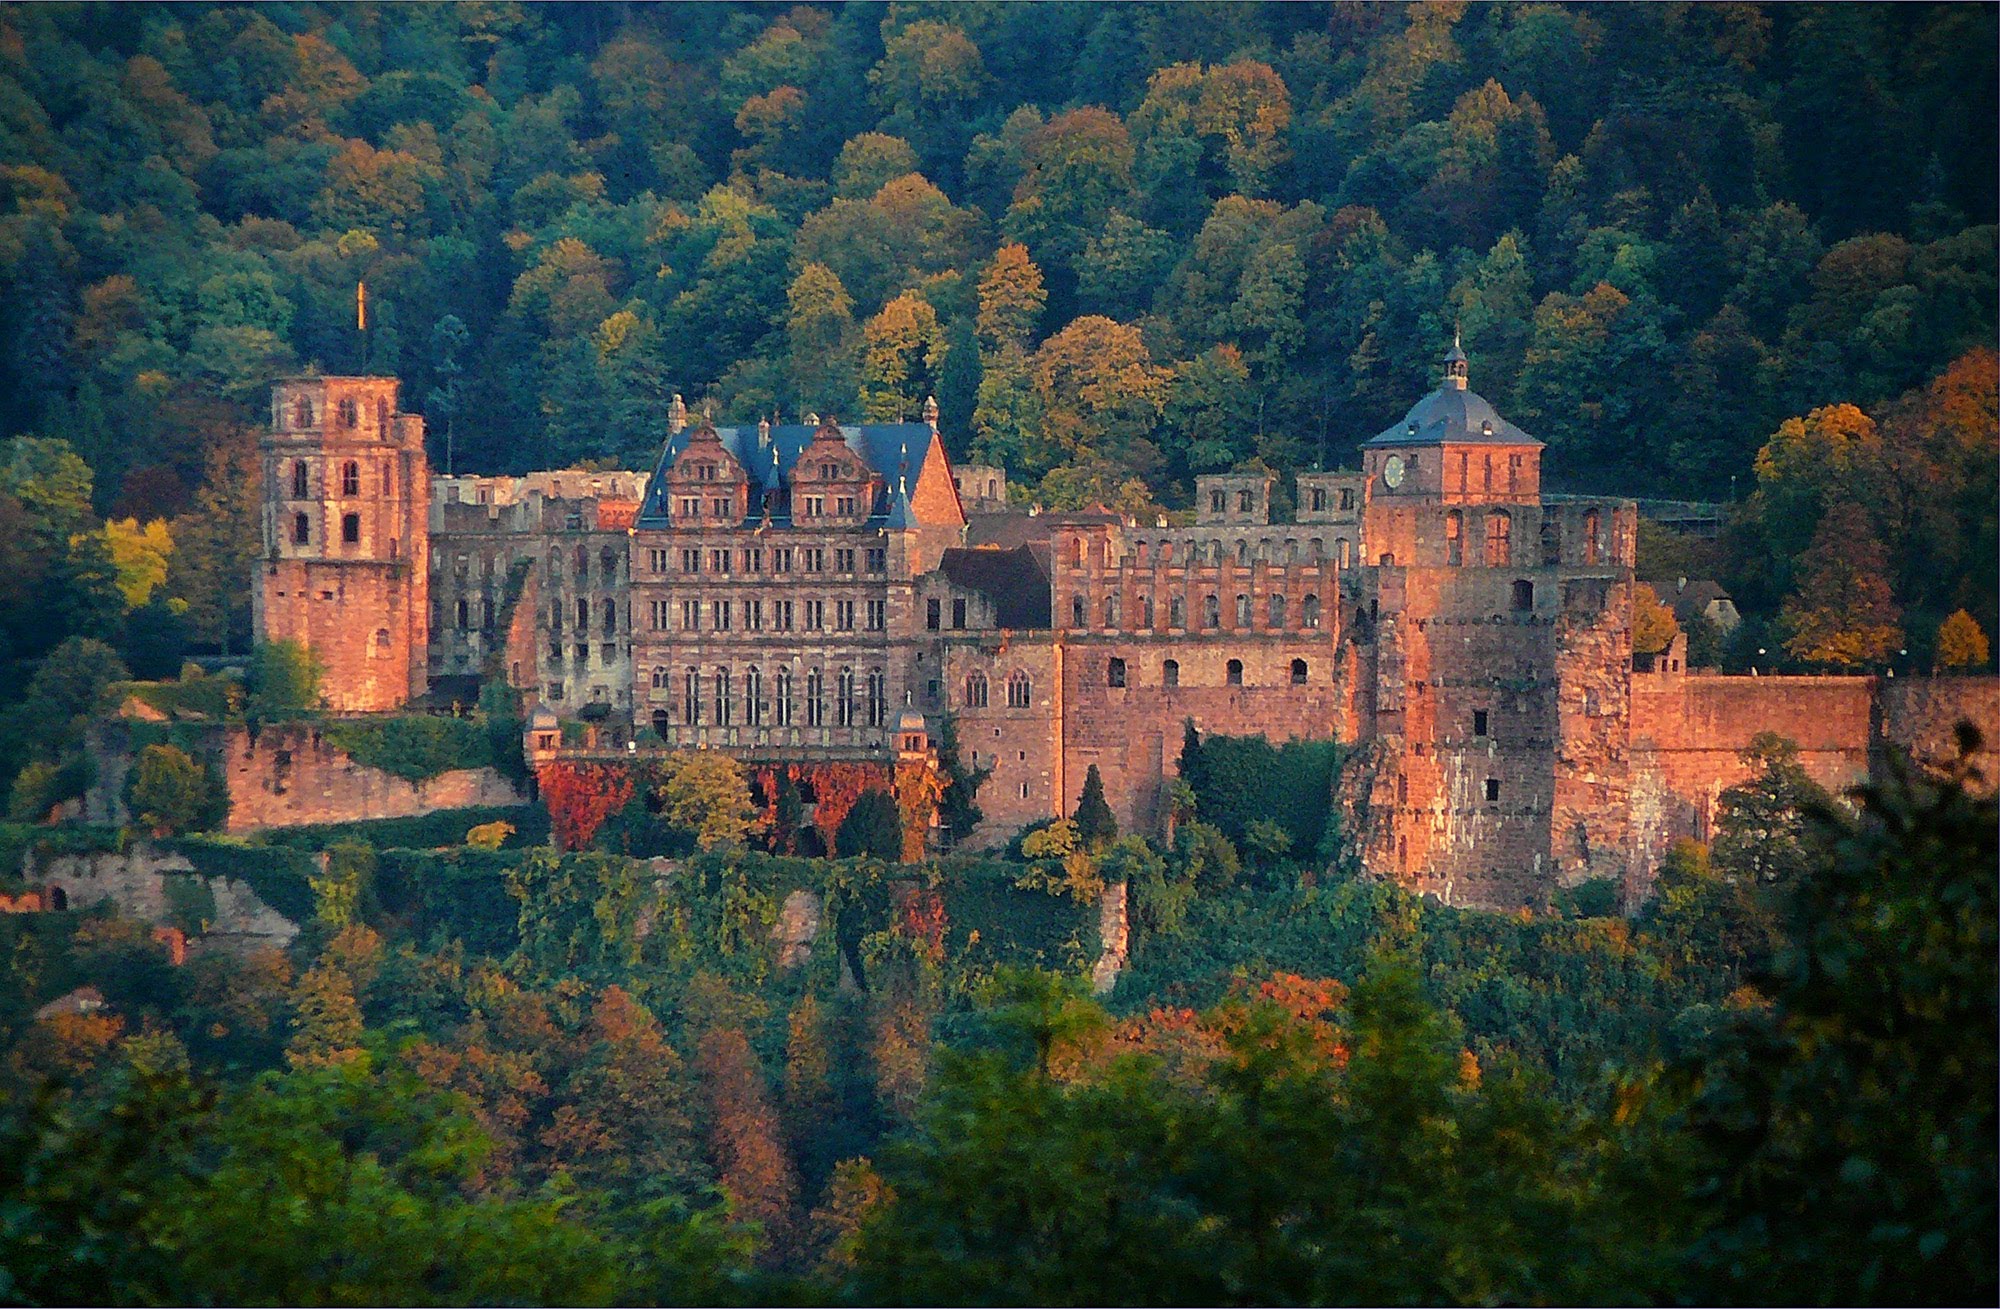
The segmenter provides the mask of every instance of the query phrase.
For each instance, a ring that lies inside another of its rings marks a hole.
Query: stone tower
[[[428,474],[422,418],[397,412],[398,381],[379,377],[304,377],[274,385],[270,428],[261,443],[263,547],[253,584],[253,630],[258,640],[290,639],[311,648],[323,665],[322,693],[328,707],[340,713],[390,710],[425,692],[428,636]]]

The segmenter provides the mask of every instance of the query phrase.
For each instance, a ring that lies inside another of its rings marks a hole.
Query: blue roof
[[[1407,413],[1404,420],[1378,434],[1365,444],[1371,447],[1475,443],[1541,446],[1540,441],[1500,416],[1490,403],[1477,393],[1457,387],[1449,380],[1417,402]]]
[[[884,488],[872,507],[867,526],[898,529],[915,525],[907,500],[907,490],[899,496],[897,487],[914,488],[932,445],[933,429],[926,423],[840,425],[847,446],[883,479]],[[801,424],[771,426],[767,442],[761,439],[757,425],[715,428],[723,447],[744,467],[750,480],[750,523],[761,522],[768,493],[787,482],[798,458],[812,444],[817,428]],[[668,528],[666,474],[699,427],[698,421],[670,437],[662,448],[636,522],[640,528]],[[790,527],[789,508],[772,499],[771,526]]]

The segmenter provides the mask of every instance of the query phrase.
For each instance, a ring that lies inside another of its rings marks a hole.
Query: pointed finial
[[[687,426],[687,411],[682,395],[677,392],[672,395],[668,412],[668,423],[670,435],[676,434]]]
[[[934,395],[927,397],[923,409],[923,420],[935,430],[938,424],[940,410],[936,399]]]

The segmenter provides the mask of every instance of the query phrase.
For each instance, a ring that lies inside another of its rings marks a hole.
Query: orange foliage
[[[894,775],[894,792],[903,829],[903,862],[918,862],[923,858],[933,817],[941,801],[946,783],[942,775],[926,759],[896,764]]]
[[[949,923],[942,897],[934,888],[922,887],[902,897],[896,922],[896,932],[912,941],[918,953],[934,965],[943,963],[944,939]]]
[[[894,780],[887,764],[856,762],[782,764],[783,772],[797,786],[810,789],[817,805],[813,824],[827,850],[832,851],[838,828],[862,793],[870,790],[892,791]],[[780,765],[763,765],[753,772],[757,791],[764,801],[766,819],[776,831],[776,801]]]
[[[605,820],[630,801],[634,788],[629,770],[613,765],[559,761],[542,765],[537,772],[540,789],[550,813],[554,833],[561,849],[572,851],[585,847]]]

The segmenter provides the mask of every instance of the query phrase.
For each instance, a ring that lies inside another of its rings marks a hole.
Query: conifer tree
[[[1093,763],[1088,768],[1080,797],[1073,816],[1080,838],[1087,849],[1094,851],[1101,849],[1118,838],[1118,822],[1105,799],[1103,783],[1097,765]]]

